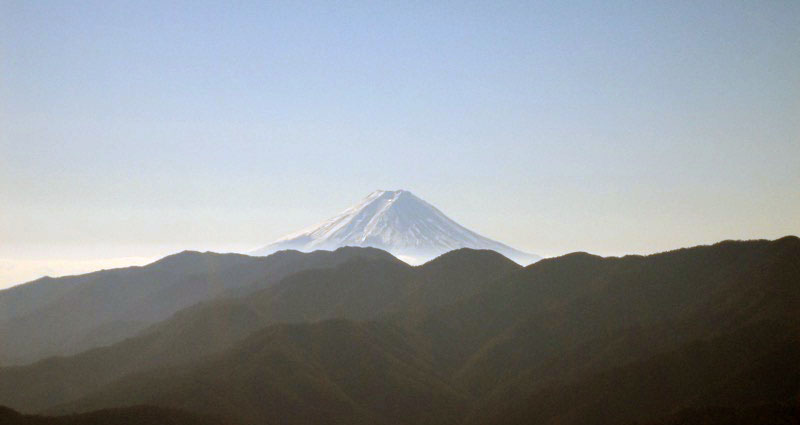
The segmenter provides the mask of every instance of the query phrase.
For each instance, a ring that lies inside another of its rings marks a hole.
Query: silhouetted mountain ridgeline
[[[730,241],[647,256],[603,258],[581,252],[544,260],[524,268],[491,251],[457,250],[414,268],[376,250],[319,266],[297,267],[276,279],[241,277],[236,284],[139,331],[134,337],[75,355],[44,360],[24,366],[0,368],[0,404],[28,413],[65,414],[147,404],[235,424],[292,424],[374,423],[385,424],[492,423],[603,424],[796,423],[800,372],[800,239],[788,237],[773,241]],[[227,272],[249,266],[245,256]]]

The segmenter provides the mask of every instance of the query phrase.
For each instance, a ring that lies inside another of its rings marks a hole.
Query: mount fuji
[[[453,221],[433,206],[406,190],[386,191],[379,189],[333,218],[312,227],[285,236],[266,246],[251,252],[252,255],[268,255],[281,250],[291,249],[306,252],[317,250],[333,250],[346,246],[371,247],[382,249],[411,264],[421,264],[449,251],[461,248],[486,249],[495,251],[520,264],[525,265],[538,261],[541,257],[523,252],[475,233]]]

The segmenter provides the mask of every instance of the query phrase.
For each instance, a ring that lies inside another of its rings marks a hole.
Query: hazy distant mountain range
[[[449,251],[460,248],[487,249],[498,252],[520,264],[527,265],[539,260],[539,256],[522,252],[496,241],[491,240],[465,228],[446,216],[435,207],[405,190],[388,191],[378,190],[338,215],[322,223],[289,235],[251,253],[253,255],[268,255],[281,250],[290,249],[308,252],[319,249],[332,250],[346,246],[372,247],[384,250],[411,264],[421,264]]]
[[[800,238],[787,237],[773,241],[725,242],[646,256],[604,258],[578,252],[523,267],[491,250],[456,249],[420,266],[411,266],[376,248],[350,248],[309,253],[286,251],[264,257],[188,252],[173,255],[150,265],[31,283],[0,292],[1,349],[19,365],[0,367],[0,406],[1,424],[357,424],[710,424],[797,424],[800,377]],[[46,353],[73,354],[33,361]],[[24,345],[23,331],[37,336]],[[112,323],[145,322],[116,328]]]
[[[306,254],[295,251],[286,251],[267,257],[252,257],[243,255],[188,251],[168,256],[149,265],[107,270],[81,275],[56,278],[47,277],[0,292],[0,364],[25,364],[48,356],[73,354],[95,347],[110,344],[134,335],[151,325],[167,318],[176,312],[199,302],[217,297],[248,293],[275,283],[287,275],[310,268],[331,267],[356,256],[369,257],[375,256],[392,257],[383,251],[371,250],[342,249],[335,252],[322,251]]]

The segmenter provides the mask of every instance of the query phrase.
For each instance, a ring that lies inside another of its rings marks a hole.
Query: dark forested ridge
[[[82,397],[123,376],[154,368],[177,367],[220,353],[253,332],[273,323],[298,323],[335,318],[375,319],[394,314],[404,317],[421,317],[448,300],[434,296],[457,284],[459,290],[452,293],[453,299],[458,299],[491,284],[496,278],[520,269],[518,265],[492,251],[458,250],[419,267],[412,267],[393,258],[355,256],[337,266],[298,272],[265,289],[257,291],[246,297],[222,298],[192,306],[143,331],[140,335],[110,346],[91,350],[74,356],[47,359],[28,366],[0,368],[0,402],[28,411],[40,411]],[[445,277],[441,275],[439,264],[461,263],[464,267],[457,267]],[[355,252],[362,252],[364,248],[351,248]]]
[[[270,284],[251,283],[251,289],[206,301],[181,311],[128,340],[68,357],[51,359],[21,367],[0,368],[0,404],[28,413],[64,414],[138,405],[154,405],[223,420],[233,424],[421,423],[516,424],[616,424],[797,423],[797,404],[800,393],[800,239],[788,237],[773,241],[730,241],[647,256],[604,258],[577,252],[522,268],[491,251],[457,250],[416,268],[381,255],[354,257],[328,267],[297,270]]]
[[[338,250],[303,253],[296,251],[283,251],[267,257],[252,257],[243,255],[188,251],[166,257],[147,266],[105,270],[82,275],[57,278],[43,278],[27,284],[0,291],[0,342],[0,365],[24,364],[55,355],[67,355],[114,343],[135,335],[143,329],[195,303],[227,295],[242,295],[267,287],[288,275],[306,269],[331,267],[356,257],[396,259],[386,252],[369,248],[343,248]]]
[[[174,409],[151,406],[138,406],[123,408],[106,409],[93,412],[60,416],[25,415],[0,405],[0,424],[7,425],[223,425],[222,421],[192,414]]]

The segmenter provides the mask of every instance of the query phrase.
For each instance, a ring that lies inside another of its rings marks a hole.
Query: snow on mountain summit
[[[487,249],[496,251],[521,264],[527,264],[537,261],[540,257],[522,252],[472,232],[447,217],[435,207],[405,190],[386,191],[379,189],[336,216],[322,223],[286,236],[251,253],[255,255],[268,255],[280,250],[291,249],[307,252],[319,249],[332,250],[345,246],[373,247],[385,250],[403,260],[413,264],[422,263],[449,251],[460,248]]]

